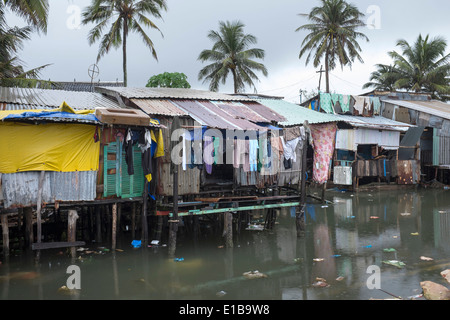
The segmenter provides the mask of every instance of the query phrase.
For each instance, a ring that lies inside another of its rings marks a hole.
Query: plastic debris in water
[[[226,295],[227,293],[224,291],[222,290],[216,293],[216,296],[221,297]]]
[[[363,248],[370,248],[373,246],[371,245],[367,245],[363,246]]]
[[[385,264],[386,264],[397,267],[398,268],[403,268],[405,265],[406,264],[402,262],[397,260],[387,260],[385,261],[381,261]]]
[[[396,249],[392,248],[386,248],[382,250],[385,252],[396,252]]]
[[[178,262],[183,261],[184,261],[184,258],[174,258],[174,261]]]
[[[138,248],[141,247],[142,242],[140,241],[142,240],[133,240],[131,243],[134,248]]]

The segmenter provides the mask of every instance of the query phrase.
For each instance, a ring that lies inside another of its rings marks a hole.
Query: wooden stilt
[[[41,243],[42,235],[42,225],[41,216],[42,198],[43,186],[45,174],[45,171],[41,171],[40,174],[38,185],[37,206],[36,212],[37,222],[37,240],[36,238],[37,243]]]
[[[33,225],[32,216],[33,212],[31,207],[27,207],[23,209],[23,211],[25,218],[25,234],[26,246],[30,248],[31,250],[33,242],[34,238],[33,229]]]
[[[79,216],[76,210],[72,209],[68,211],[68,226],[67,237],[68,242],[76,242],[76,223]],[[75,247],[71,247],[71,254],[72,258],[75,258],[76,254],[76,249]]]
[[[232,248],[233,246],[233,228],[232,226],[233,216],[232,212],[227,212],[223,214],[224,220],[224,225],[223,236],[225,237],[226,247],[228,248]]]
[[[148,194],[148,182],[146,178],[145,181],[143,196],[142,215],[141,217],[142,221],[142,227],[141,231],[142,235],[141,237],[142,245],[147,246],[148,242],[148,227],[147,218]]]
[[[306,196],[306,179],[307,157],[308,140],[307,135],[308,135],[306,132],[306,138],[303,142],[302,157],[301,171],[300,192],[300,204],[298,213],[296,209],[296,222],[297,236],[301,236],[305,228],[305,218]]]
[[[112,250],[115,250],[116,248],[116,240],[117,222],[117,203],[114,203],[112,206]]]
[[[169,219],[169,246],[168,250],[169,254],[169,257],[173,257],[175,255],[176,245],[176,240],[179,222],[178,217],[178,174],[179,164],[173,163],[172,161],[171,166],[171,173],[173,173],[173,215],[172,219]],[[171,130],[171,135],[182,126],[180,126],[180,121],[178,117],[174,117]],[[171,141],[171,149],[172,151],[175,145],[175,141]]]
[[[10,249],[9,246],[9,233],[8,218],[7,214],[1,214],[0,216],[2,228],[3,244],[3,254],[5,257],[10,255],[9,254]]]
[[[101,211],[100,213],[101,208],[100,206],[96,206],[95,208],[96,222],[96,241],[99,243],[103,242],[102,241],[102,234],[101,230],[102,226],[101,217]]]
[[[136,202],[134,202],[132,203],[131,214],[131,234],[133,241],[135,238],[136,220]]]

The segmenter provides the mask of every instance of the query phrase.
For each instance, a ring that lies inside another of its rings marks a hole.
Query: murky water
[[[420,282],[428,280],[447,285],[439,273],[450,267],[450,191],[441,190],[376,191],[360,193],[338,192],[327,192],[327,199],[331,201],[325,205],[309,199],[305,233],[300,238],[296,234],[295,221],[289,210],[280,211],[274,231],[242,231],[240,235],[235,237],[235,246],[231,249],[223,248],[224,238],[203,238],[196,242],[186,239],[179,239],[176,252],[177,261],[168,257],[167,247],[132,248],[130,239],[122,235],[117,246],[121,252],[102,251],[98,244],[87,244],[88,251],[77,252],[78,259],[73,260],[62,249],[42,250],[39,261],[35,261],[35,253],[14,255],[0,265],[0,299],[141,299],[178,300],[182,299],[235,300],[324,300],[331,299],[360,300],[393,298],[393,295],[407,298],[421,294]],[[67,268],[74,264],[79,266],[81,289],[68,294],[62,288],[72,274],[67,272]],[[367,281],[375,273],[367,273],[370,266],[379,266],[381,290],[368,288]],[[242,273],[257,270],[268,277],[260,279],[246,279]],[[383,261],[403,261],[403,268],[387,265]],[[424,261],[420,257],[430,257],[433,261]],[[322,278],[321,283],[315,278]]]

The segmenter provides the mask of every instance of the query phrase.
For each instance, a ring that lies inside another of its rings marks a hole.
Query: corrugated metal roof
[[[416,101],[396,100],[392,100],[388,99],[386,100],[382,100],[383,103],[387,103],[411,109],[422,112],[441,117],[445,119],[450,119],[450,104],[440,101],[436,100],[426,101]]]
[[[273,109],[267,107],[258,102],[254,101],[256,102],[243,102],[245,105],[266,119],[272,121],[277,122],[281,122],[286,121],[286,118],[273,110]]]
[[[175,103],[187,112],[191,117],[202,125],[205,125],[212,128],[225,129],[232,129],[230,130],[241,129],[238,126],[227,120],[223,117],[213,112],[203,105],[197,101],[193,100],[177,100]]]
[[[58,108],[64,101],[71,107],[76,110],[93,110],[98,107],[111,108],[120,108],[119,104],[115,101],[108,98],[99,93],[87,92],[81,92],[31,88],[14,88],[0,87],[0,110],[14,110],[43,109]]]
[[[239,101],[254,101],[254,99],[241,96],[236,96],[220,93],[208,91],[182,88],[152,88],[146,87],[142,88],[124,87],[97,87],[94,89],[98,92],[111,95],[117,93],[126,98],[131,99],[185,99],[194,100]]]
[[[215,114],[221,119],[225,121],[232,126],[222,127],[222,128],[217,124],[216,128],[223,129],[229,129],[252,130],[266,130],[266,129],[252,122],[247,119],[237,116],[230,110],[226,110],[226,108],[221,108],[213,102],[209,101],[199,101],[198,103],[202,105],[211,112]],[[213,127],[214,123],[211,123],[210,126]]]
[[[336,115],[327,114],[314,111],[304,107],[288,102],[284,100],[266,99],[258,99],[257,101],[261,104],[273,110],[277,113],[283,116],[287,120],[283,121],[279,121],[279,125],[286,126],[301,125],[307,120],[310,124],[321,123],[334,122],[338,120]]]
[[[187,114],[186,112],[175,105],[175,104],[168,100],[154,99],[131,99],[131,101],[143,111],[149,115],[155,115],[178,116],[186,116]]]
[[[393,120],[380,116],[367,117],[347,115],[336,115],[337,120],[345,122],[355,127],[364,127],[366,128],[377,129],[395,131],[404,131],[402,132],[408,131],[408,129],[416,126]]]
[[[216,102],[212,102],[218,107],[232,116],[236,119],[246,119],[253,122],[266,122],[270,123],[271,121],[263,117],[245,105],[239,102],[225,102],[220,101]]]

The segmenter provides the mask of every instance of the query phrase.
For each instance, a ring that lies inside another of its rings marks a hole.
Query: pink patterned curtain
[[[318,183],[322,184],[328,181],[328,177],[330,162],[333,156],[335,144],[336,134],[337,128],[336,123],[332,123],[316,124],[310,124],[312,139],[313,137],[314,152],[313,180]]]

